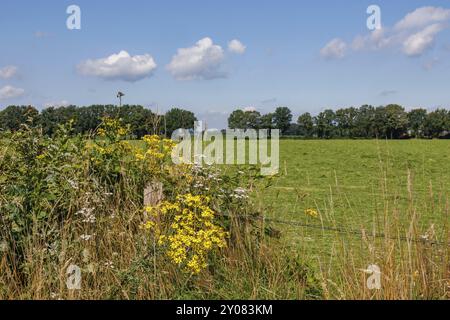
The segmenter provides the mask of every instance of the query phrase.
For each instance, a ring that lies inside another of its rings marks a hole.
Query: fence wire
[[[314,229],[324,231],[334,232],[342,234],[351,235],[362,237],[373,238],[396,240],[406,242],[419,243],[445,247],[450,247],[450,243],[447,244],[443,242],[435,241],[431,241],[424,237],[419,239],[415,238],[411,238],[406,236],[402,236],[394,237],[388,236],[384,233],[366,233],[366,232],[354,229],[347,229],[339,227],[333,227],[322,225],[314,224],[310,224],[292,220],[285,220],[273,218],[262,216],[248,216],[228,214],[220,214],[223,216],[240,219],[241,220],[249,220],[273,223],[306,228],[309,229]]]

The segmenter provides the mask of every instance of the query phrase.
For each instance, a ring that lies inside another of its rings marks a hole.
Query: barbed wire
[[[323,225],[303,223],[303,222],[291,220],[285,220],[273,218],[262,216],[247,216],[231,214],[222,214],[220,215],[232,218],[245,219],[257,221],[288,225],[302,227],[310,229],[317,229],[317,230],[334,232],[342,234],[348,234],[363,237],[368,237],[384,239],[397,240],[405,242],[409,242],[427,244],[438,246],[446,247],[450,247],[450,243],[446,244],[442,242],[436,241],[430,241],[425,237],[420,239],[403,236],[394,237],[388,236],[384,233],[368,233],[354,229],[347,229],[339,227],[332,227]]]

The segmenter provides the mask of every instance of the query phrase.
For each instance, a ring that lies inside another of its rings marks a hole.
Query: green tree
[[[263,129],[269,129],[269,130],[274,128],[274,115],[273,113],[269,113],[261,116],[260,123],[260,128]]]
[[[356,137],[369,138],[373,138],[376,136],[375,129],[375,118],[376,114],[374,106],[369,105],[362,105],[357,111],[357,112],[354,124],[354,134]]]
[[[395,139],[399,138],[407,133],[408,119],[407,114],[402,106],[394,104],[390,104],[384,108],[385,118],[385,136],[391,139]]]
[[[231,129],[258,129],[261,125],[261,114],[257,111],[244,111],[239,109],[234,111],[230,114],[228,120],[228,127]]]
[[[228,127],[231,129],[242,129],[245,125],[245,114],[243,110],[239,109],[234,111],[229,115],[228,120]]]
[[[138,105],[124,105],[121,107],[119,107],[117,111],[118,117],[120,117],[125,125],[129,125],[131,129],[131,132],[135,137],[140,138],[145,135],[152,131],[151,126],[152,117],[154,116],[152,112],[142,106]]]
[[[308,138],[313,137],[314,133],[314,123],[313,118],[310,113],[307,112],[299,116],[297,123],[299,126],[299,134],[303,136]]]
[[[165,114],[165,126],[166,136],[170,137],[175,130],[180,129],[194,129],[194,124],[197,119],[193,112],[185,110],[178,108],[173,108]]]
[[[290,109],[286,107],[278,107],[275,111],[273,115],[273,121],[276,129],[279,129],[283,135],[289,128],[292,120],[292,114]]]
[[[39,113],[34,107],[30,106],[9,106],[0,112],[0,129],[10,131],[15,131],[19,130],[22,124],[28,123],[34,125],[38,123],[39,119]]]
[[[358,113],[357,109],[353,107],[348,108],[340,109],[336,111],[336,124],[338,133],[340,137],[354,137],[356,133],[355,130],[355,124]]]
[[[248,111],[244,112],[244,117],[245,127],[242,129],[257,129],[260,127],[261,121],[261,114],[257,111]]]
[[[39,122],[42,127],[44,134],[51,136],[56,133],[58,126],[59,125],[68,123],[71,120],[77,121],[78,115],[78,109],[74,106],[69,106],[65,107],[61,107],[55,108],[56,107],[51,107],[44,109],[41,113]]]
[[[409,112],[407,116],[408,118],[408,128],[411,132],[412,133],[410,134],[416,138],[424,137],[423,136],[425,121],[427,117],[427,110],[423,109],[414,109]]]
[[[448,110],[442,109],[438,109],[429,113],[426,118],[424,124],[424,135],[430,138],[438,138],[442,136],[450,131],[450,114]]]
[[[318,114],[317,118],[316,116],[316,123],[317,133],[318,137],[322,138],[329,139],[335,136],[336,122],[336,116],[333,110],[329,109],[328,109]]]

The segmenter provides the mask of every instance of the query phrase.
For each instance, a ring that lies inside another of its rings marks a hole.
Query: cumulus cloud
[[[354,38],[351,46],[353,50],[357,51],[367,49],[376,50],[388,47],[393,41],[395,41],[394,37],[387,35],[387,30],[383,28],[373,30],[370,34],[363,36],[359,35]]]
[[[420,28],[436,23],[444,22],[450,19],[450,9],[446,9],[439,7],[435,7],[429,6],[419,8],[412,12],[408,14],[395,25],[395,30],[405,30],[417,28]]]
[[[174,78],[178,80],[211,79],[222,78],[226,76],[226,74],[220,70],[225,57],[224,51],[221,46],[215,45],[210,38],[207,37],[200,40],[192,47],[178,49],[177,54],[173,56],[171,61],[167,68]]]
[[[245,53],[246,49],[246,46],[236,39],[232,40],[228,43],[228,50],[233,53],[240,54],[241,54]]]
[[[370,50],[380,50],[390,48],[403,53],[410,57],[415,57],[423,55],[428,50],[433,47],[437,35],[442,31],[448,27],[447,23],[450,19],[450,9],[429,6],[419,8],[407,14],[392,27],[386,27],[369,33],[365,35],[357,35],[353,40],[350,47],[353,51]],[[340,57],[344,54],[345,48],[343,44],[346,44],[342,40],[338,41],[335,39],[322,49],[321,54],[330,57]]]
[[[6,100],[11,99],[18,98],[24,95],[25,94],[25,90],[20,88],[16,88],[8,85],[0,89],[0,100]]]
[[[245,112],[255,112],[258,110],[254,107],[246,107],[242,110]]]
[[[0,78],[7,79],[9,79],[13,77],[17,74],[18,68],[15,66],[9,65],[11,66],[7,66],[0,69]]]
[[[439,24],[433,24],[418,32],[411,35],[403,42],[403,51],[406,55],[411,56],[418,56],[428,49],[433,46],[435,37],[439,32],[443,30],[443,26]]]
[[[132,56],[127,51],[121,51],[117,54],[113,54],[108,57],[99,59],[85,61],[79,64],[77,68],[80,74],[88,76],[93,76],[108,80],[120,80],[134,82],[152,76],[157,66],[152,56],[148,54]]]
[[[340,59],[344,57],[346,52],[347,46],[347,44],[342,40],[338,38],[334,38],[336,39],[331,40],[326,46],[321,49],[320,53],[323,58],[330,59],[336,59],[334,58]]]
[[[66,107],[70,105],[70,102],[66,100],[62,100],[58,102],[48,102],[44,104],[45,109],[46,108],[53,107]]]

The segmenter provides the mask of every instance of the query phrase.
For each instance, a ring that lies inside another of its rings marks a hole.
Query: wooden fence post
[[[145,207],[150,206],[155,206],[160,203],[163,199],[163,183],[159,182],[154,181],[154,182],[149,183],[144,190],[144,205]]]

